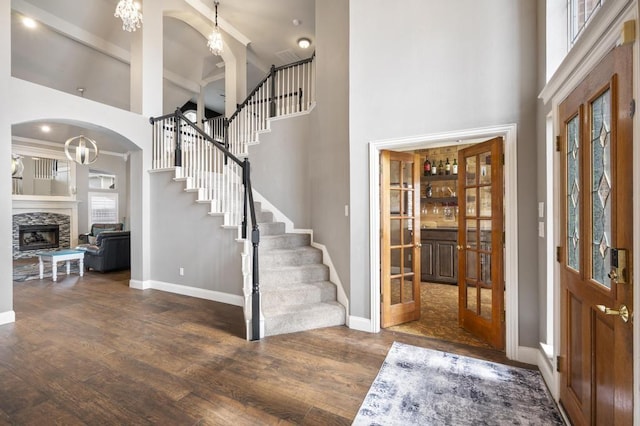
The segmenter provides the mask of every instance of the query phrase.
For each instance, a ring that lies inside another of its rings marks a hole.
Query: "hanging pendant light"
[[[214,55],[220,56],[223,52],[223,43],[221,34],[218,27],[218,7],[219,1],[214,1],[215,9],[215,26],[213,30],[208,39],[207,46]]]
[[[93,164],[97,159],[99,151],[95,141],[82,135],[68,139],[65,143],[65,154],[68,159],[83,165]],[[78,141],[75,147],[75,158],[71,154],[69,149],[71,145],[76,140]]]
[[[122,29],[129,32],[136,31],[136,29],[141,27],[142,21],[142,14],[139,9],[139,4],[133,2],[133,0],[120,0],[117,6],[115,11],[114,16],[122,19],[123,24]]]

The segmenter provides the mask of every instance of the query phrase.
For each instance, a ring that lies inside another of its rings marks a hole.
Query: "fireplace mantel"
[[[22,209],[53,208],[53,209],[68,208],[77,208],[77,204],[81,201],[76,200],[72,197],[50,196],[22,195],[12,195],[13,210],[17,208]]]

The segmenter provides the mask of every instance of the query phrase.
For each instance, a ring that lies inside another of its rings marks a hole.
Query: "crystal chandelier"
[[[217,12],[219,1],[214,1],[215,9],[215,26],[213,30],[208,39],[207,46],[214,55],[220,56],[223,52],[223,43],[221,34],[218,27],[218,12]]]
[[[68,139],[65,143],[65,148],[64,148],[66,157],[70,160],[75,161],[80,164],[85,165],[91,164],[95,162],[99,153],[97,145],[95,141],[82,135]],[[71,143],[78,139],[77,145],[75,148],[75,158],[71,154],[69,150]],[[88,141],[89,146],[86,145]],[[93,149],[93,155],[91,152]]]
[[[142,14],[139,9],[139,4],[133,2],[133,0],[120,0],[116,8],[114,16],[122,19],[123,24],[122,29],[129,32],[136,31],[136,28],[140,28],[143,20]]]

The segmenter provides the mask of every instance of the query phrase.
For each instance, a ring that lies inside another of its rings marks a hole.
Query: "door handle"
[[[461,251],[463,248],[463,246],[461,245],[457,245],[456,247],[458,251]]]
[[[423,245],[419,242],[415,244],[416,249],[417,248],[421,248],[422,246]]]
[[[632,315],[632,314],[625,305],[621,305],[618,310],[614,310],[607,307],[603,305],[596,305],[596,308],[602,312],[606,315],[611,315],[620,316],[624,323],[628,322]]]

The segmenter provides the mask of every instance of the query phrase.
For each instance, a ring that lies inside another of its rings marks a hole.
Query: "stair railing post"
[[[181,133],[181,122],[180,117],[178,113],[179,109],[177,109],[176,112],[174,122],[175,139],[176,143],[175,149],[174,164],[177,168],[182,166]]]
[[[229,119],[225,117],[223,120],[223,137],[224,145],[227,150],[229,150]],[[227,165],[228,163],[228,156],[225,154],[224,164]]]
[[[275,65],[271,65],[270,76],[270,80],[271,78],[270,84],[271,88],[270,105],[270,117],[275,117],[276,115],[276,95],[275,91],[276,87],[276,74]]]
[[[258,249],[260,238],[260,232],[257,224],[254,224],[252,231],[253,261],[252,283],[252,340],[260,340],[261,335],[260,332],[260,302],[259,279],[259,264],[258,255],[259,251]]]
[[[245,158],[242,168],[243,168],[243,175],[244,199],[243,208],[242,231],[242,238],[246,240],[248,233],[248,221],[247,208],[249,203],[248,188],[248,182],[250,170],[249,167],[250,167],[249,162],[247,158]]]

